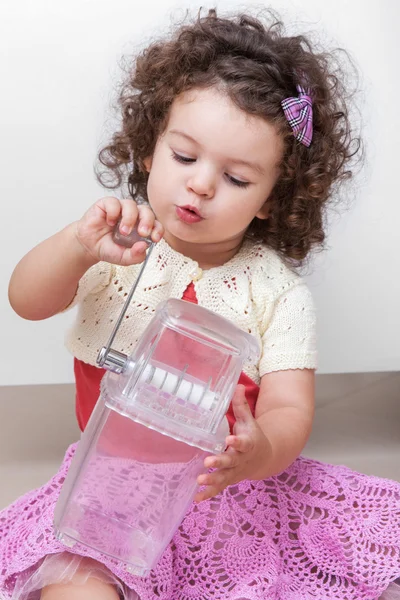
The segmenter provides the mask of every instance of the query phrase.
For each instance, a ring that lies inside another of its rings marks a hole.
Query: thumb
[[[254,420],[251,410],[246,398],[245,393],[245,386],[241,385],[237,385],[235,393],[232,399],[232,406],[235,418],[237,422],[246,422]]]

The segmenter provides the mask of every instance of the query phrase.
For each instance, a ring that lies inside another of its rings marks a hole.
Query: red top
[[[105,372],[105,370],[86,363],[75,358],[74,361],[74,370],[76,382],[76,413],[79,426],[82,431],[84,430],[99,396],[100,392],[100,382]],[[259,390],[259,386],[255,383],[246,375],[242,373],[239,379],[239,383],[244,385],[246,389],[246,398],[254,415],[254,412]],[[197,304],[197,300],[193,283],[191,283],[183,294],[183,300]],[[231,405],[226,415],[228,419],[231,432],[235,419]]]

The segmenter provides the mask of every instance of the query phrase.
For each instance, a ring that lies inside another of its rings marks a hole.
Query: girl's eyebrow
[[[257,163],[240,159],[228,158],[228,162],[231,163],[246,166],[257,172],[262,175],[266,175],[264,169]],[[200,147],[200,145],[194,138],[182,131],[174,129],[169,131],[170,134],[177,135],[186,139]]]

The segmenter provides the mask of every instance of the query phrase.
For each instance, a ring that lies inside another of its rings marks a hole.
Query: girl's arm
[[[255,413],[256,420],[271,446],[271,455],[265,463],[265,470],[268,476],[278,473],[287,468],[301,453],[310,435],[314,416],[315,374],[313,370],[303,369],[305,370],[294,370],[280,371],[267,374],[262,377]]]
[[[73,299],[80,279],[88,269],[98,261],[86,251],[78,241],[75,232],[76,224],[74,223],[42,242],[25,255],[17,265],[12,275],[9,285],[9,300],[12,307],[19,316],[29,320],[39,320],[48,318],[64,309]]]
[[[314,410],[314,370],[304,370],[281,371],[263,375],[254,418],[246,399],[244,386],[238,386],[232,402],[235,417],[234,434],[226,438],[227,449],[223,454],[207,457],[204,463],[205,467],[215,471],[198,476],[198,483],[207,487],[197,494],[195,501],[201,501],[216,495],[228,486],[245,479],[266,479],[283,471],[299,456],[311,432]]]
[[[107,197],[101,199],[91,206],[82,218],[41,243],[24,256],[13,272],[9,286],[9,300],[12,307],[21,317],[31,320],[41,320],[52,316],[67,307],[73,299],[80,279],[89,268],[100,261],[126,266],[144,261],[147,244],[143,241],[135,243],[130,249],[115,243],[113,239],[114,227],[121,217],[120,232],[128,234],[138,221],[138,231],[141,236],[151,236],[154,242],[158,242],[163,234],[163,229],[150,208],[144,205],[138,206],[130,199],[120,200],[114,197]]]

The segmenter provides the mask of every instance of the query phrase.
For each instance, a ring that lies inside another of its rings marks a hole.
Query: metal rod
[[[149,247],[147,251],[146,257],[142,265],[137,278],[130,291],[121,312],[119,317],[113,329],[109,339],[105,347],[103,347],[99,354],[97,358],[97,362],[99,366],[103,366],[105,362],[119,328],[134,294],[141,278],[155,244],[153,242]]]

